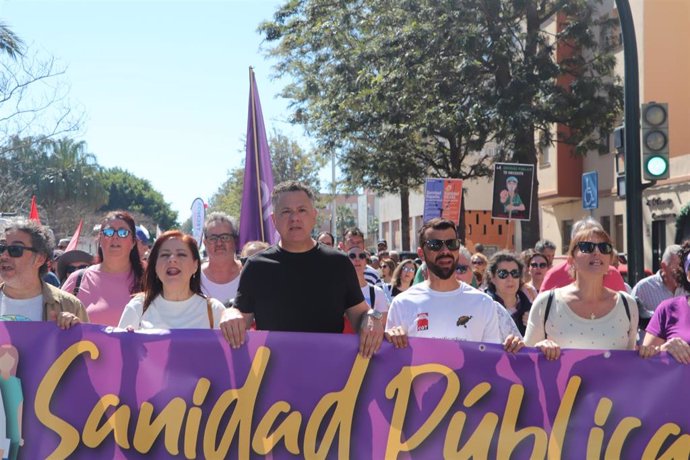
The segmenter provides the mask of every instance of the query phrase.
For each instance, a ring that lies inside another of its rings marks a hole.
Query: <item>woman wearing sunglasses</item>
[[[98,240],[98,259],[100,263],[75,272],[67,278],[62,289],[73,294],[79,298],[86,308],[92,323],[117,327],[125,305],[130,301],[133,294],[141,291],[143,268],[137,247],[135,233],[135,222],[131,215],[124,211],[112,211],[107,214],[101,222]]]
[[[593,226],[584,228],[573,236],[568,253],[568,262],[571,266],[573,282],[567,286],[539,294],[530,312],[525,338],[526,344],[540,349],[547,359],[557,359],[560,355],[560,348],[601,349],[634,349],[637,337],[638,309],[634,299],[626,293],[614,291],[604,286],[604,277],[607,273],[611,261],[613,250],[609,235],[600,227]],[[643,356],[649,356],[657,351],[650,347],[642,347],[639,352]]]
[[[401,262],[395,269],[392,276],[390,285],[391,287],[391,297],[394,297],[408,289],[412,285],[417,269],[417,267],[413,260],[408,259]]]
[[[389,302],[386,294],[380,287],[368,283],[365,277],[365,272],[367,265],[367,260],[368,254],[357,247],[353,247],[347,252],[348,257],[353,265],[358,278],[358,282],[365,300],[369,307],[381,313],[381,321],[385,324],[386,319],[389,306]],[[345,317],[345,325],[343,333],[355,333],[346,315]]]
[[[493,255],[488,265],[488,277],[486,293],[505,308],[510,314],[521,335],[525,333],[527,317],[531,307],[531,302],[521,289],[522,285],[523,264],[517,255],[505,251],[501,251]]]
[[[548,260],[543,254],[537,253],[532,253],[527,260],[527,270],[530,276],[530,281],[524,284],[529,288],[522,290],[530,297],[530,292],[535,294],[529,299],[533,302],[539,292],[546,273],[548,270]]]
[[[151,249],[148,266],[145,271],[143,293],[135,297],[126,305],[118,326],[129,330],[148,329],[169,329],[184,328],[215,329],[219,328],[219,322],[225,309],[222,303],[215,299],[206,297],[202,292],[200,258],[196,240],[190,236],[178,231],[167,231],[158,238]]]

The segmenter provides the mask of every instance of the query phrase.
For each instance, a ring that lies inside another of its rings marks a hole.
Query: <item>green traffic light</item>
[[[656,155],[648,157],[647,162],[646,160],[645,168],[648,174],[655,177],[659,177],[663,176],[667,173],[668,169],[668,162],[666,158],[662,156]]]

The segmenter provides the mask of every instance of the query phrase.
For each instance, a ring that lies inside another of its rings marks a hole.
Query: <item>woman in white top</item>
[[[557,359],[560,355],[560,348],[601,349],[634,349],[637,337],[638,309],[634,299],[626,293],[614,291],[605,287],[603,281],[611,261],[613,250],[609,236],[599,225],[591,225],[582,229],[573,236],[569,249],[568,261],[572,266],[574,282],[567,286],[538,294],[530,311],[525,337],[526,344],[540,349],[547,359]],[[652,347],[641,347],[640,354],[643,358],[659,352]]]
[[[218,300],[206,297],[201,291],[200,270],[200,256],[195,238],[178,231],[168,231],[158,238],[150,252],[149,261],[144,277],[144,292],[131,300],[126,306],[119,323],[119,327],[133,329],[218,328],[219,322],[225,307]]]

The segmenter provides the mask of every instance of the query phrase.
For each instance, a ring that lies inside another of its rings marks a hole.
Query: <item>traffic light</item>
[[[670,163],[669,162],[669,156],[668,103],[661,103],[651,102],[642,105],[641,111],[642,145],[642,160],[643,178],[646,180],[657,180],[669,178]]]

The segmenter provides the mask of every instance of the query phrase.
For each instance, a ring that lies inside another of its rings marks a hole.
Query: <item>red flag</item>
[[[78,243],[83,223],[83,219],[81,219],[76,230],[71,239],[67,247],[66,246],[65,252],[66,252],[78,249],[77,248]]]
[[[32,195],[31,207],[29,217],[30,220],[34,220],[40,224],[40,220],[38,211],[36,203],[36,199],[35,194],[33,197]]]

